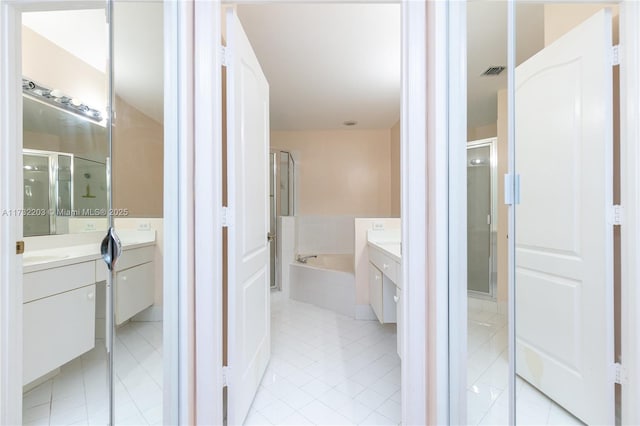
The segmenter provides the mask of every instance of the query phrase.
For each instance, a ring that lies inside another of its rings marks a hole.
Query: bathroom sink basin
[[[33,255],[25,254],[23,258],[23,264],[31,264],[51,262],[62,260],[70,256],[66,254],[62,255]]]

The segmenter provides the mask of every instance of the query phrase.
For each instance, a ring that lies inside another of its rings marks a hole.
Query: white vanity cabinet
[[[28,273],[23,276],[24,299],[23,312],[23,383],[26,384],[57,368],[93,348],[95,339],[95,275],[94,262],[90,261]]]
[[[397,320],[397,305],[395,301],[396,291],[396,283],[399,282],[399,263],[379,249],[370,245],[368,251],[370,272],[369,287],[370,303],[378,319],[382,323],[395,323]]]
[[[369,263],[369,288],[370,304],[376,316],[381,323],[397,323],[397,354],[402,358],[401,350],[402,346],[402,332],[403,328],[402,317],[402,279],[401,266],[399,257],[400,251],[398,243],[373,243],[370,240],[368,249]]]
[[[155,268],[153,263],[155,246],[147,246],[123,251],[121,257],[117,260],[115,270],[115,311],[116,325],[120,325],[135,315],[153,304],[155,297]],[[107,281],[108,270],[102,260],[96,260],[96,282]]]
[[[43,249],[26,254],[23,258],[23,384],[28,384],[94,348],[96,335],[96,312],[99,321],[104,321],[105,300],[103,291],[97,295],[95,288],[108,279],[108,270],[97,249],[100,245],[94,244],[64,247],[64,255],[60,255],[60,248]],[[116,323],[120,324],[154,303],[154,275],[155,233],[152,239],[124,245],[123,253],[116,263],[115,278],[115,307]]]

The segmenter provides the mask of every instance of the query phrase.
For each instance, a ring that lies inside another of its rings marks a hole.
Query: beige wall
[[[619,11],[616,5],[609,5],[602,3],[595,3],[593,4],[545,4],[544,9],[544,32],[545,46],[550,44],[594,14],[603,8],[608,7],[612,9],[614,31],[613,32],[613,40],[615,45],[618,40],[617,34]]]
[[[337,130],[315,131],[271,131],[271,147],[292,151],[296,162],[296,181],[297,215],[348,215],[360,217],[389,217],[391,213],[391,201],[390,150],[391,142],[390,130]]]
[[[58,89],[67,95],[77,97],[90,106],[104,111],[107,105],[108,85],[104,70],[97,70],[65,50],[23,25],[22,30],[22,71],[24,76],[52,89]]]
[[[400,120],[391,128],[390,141],[390,186],[391,216],[394,217],[401,217],[401,180],[400,176],[401,164],[401,145]]]
[[[112,164],[113,174],[113,208],[129,209],[129,217],[163,217],[163,126],[133,107],[116,97],[115,107],[117,116],[113,136],[113,160]]]
[[[497,136],[497,127],[496,123],[492,123],[487,125],[467,129],[467,140],[470,141],[485,139]]]

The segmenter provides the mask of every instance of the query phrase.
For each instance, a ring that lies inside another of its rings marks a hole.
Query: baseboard
[[[358,320],[377,320],[375,313],[369,304],[355,304],[355,318]]]
[[[154,305],[140,312],[132,317],[130,321],[141,322],[157,322],[163,320],[163,307],[161,306]]]

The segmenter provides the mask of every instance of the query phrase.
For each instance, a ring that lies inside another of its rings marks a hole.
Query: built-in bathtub
[[[290,264],[290,298],[300,301],[313,304],[322,308],[329,309],[350,317],[355,317],[355,292],[354,259],[353,254],[322,254],[314,258],[309,258],[305,264],[297,261]]]

